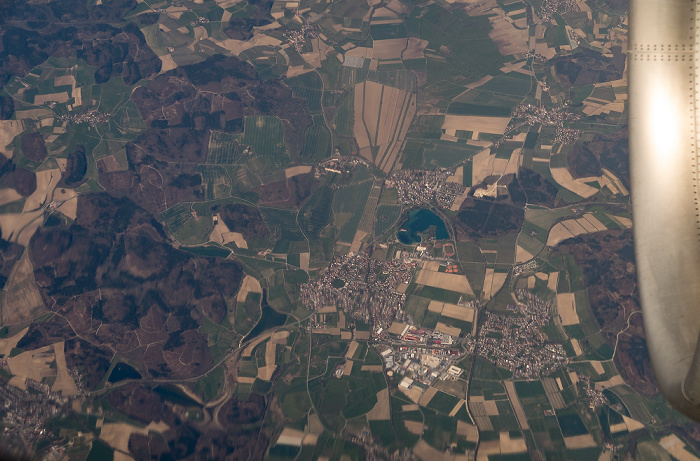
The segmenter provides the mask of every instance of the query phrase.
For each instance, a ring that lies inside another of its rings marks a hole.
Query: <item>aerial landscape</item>
[[[700,460],[700,426],[671,408],[661,395],[649,361],[636,277],[627,132],[627,1],[614,0],[0,0],[0,459],[151,460]]]

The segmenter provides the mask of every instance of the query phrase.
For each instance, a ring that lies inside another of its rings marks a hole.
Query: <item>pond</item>
[[[284,325],[287,320],[288,316],[285,314],[280,313],[270,307],[267,302],[267,289],[263,289],[262,302],[261,301],[262,309],[260,319],[252,330],[246,336],[243,341],[244,342],[256,337],[266,330],[279,326]]]
[[[409,245],[421,242],[421,238],[418,234],[427,230],[432,226],[435,226],[435,236],[436,240],[449,239],[449,234],[445,224],[440,217],[430,210],[426,209],[417,209],[409,212],[407,220],[402,223],[398,232],[397,237],[402,244]]]
[[[138,371],[131,366],[123,362],[118,362],[113,369],[108,379],[109,383],[116,383],[116,382],[128,379],[141,379],[142,377]]]

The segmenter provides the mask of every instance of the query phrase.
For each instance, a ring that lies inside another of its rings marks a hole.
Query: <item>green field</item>
[[[308,72],[301,75],[285,79],[285,83],[292,89],[294,96],[304,99],[308,108],[312,114],[319,114],[321,111],[322,92],[323,84],[320,78],[316,72]]]
[[[285,270],[284,273],[286,283],[295,284],[309,283],[309,277],[307,272],[303,270]]]
[[[588,433],[585,425],[578,414],[565,414],[563,415],[557,415],[557,418],[562,431],[563,437],[569,437]]]
[[[219,362],[225,355],[231,345],[238,339],[240,339],[239,335],[233,330],[227,317],[219,324],[215,324],[208,318],[204,317],[202,324],[198,331],[207,336],[208,344],[212,358],[215,363]]]
[[[185,222],[173,235],[178,241],[186,245],[194,245],[203,243],[209,240],[209,236],[214,227],[211,217],[207,216],[202,216],[204,217],[193,218]]]
[[[422,297],[431,299],[436,300],[442,302],[456,304],[459,300],[461,296],[460,293],[444,289],[425,285],[415,294]]]
[[[510,234],[506,236],[501,238],[500,238],[498,242],[497,256],[495,262],[499,264],[505,264],[512,265],[515,260],[515,253],[516,239],[518,238],[518,234]]]
[[[290,210],[266,207],[259,207],[260,212],[270,230],[284,240],[295,241],[305,240],[304,234],[300,230],[296,222],[297,212]]]
[[[179,228],[188,220],[192,218],[189,204],[184,203],[180,203],[165,211],[161,214],[165,223],[171,231],[177,230]]]
[[[348,386],[347,403],[343,411],[343,418],[350,419],[365,414],[372,409],[377,402],[377,392],[386,386],[383,375],[379,373],[370,373],[364,376],[356,376],[357,372],[355,372],[349,376],[344,376],[343,379],[347,379],[349,383]],[[373,379],[376,376],[381,379]]]
[[[307,237],[313,239],[318,238],[319,232],[329,224],[331,216],[333,197],[333,191],[327,186],[322,186],[316,190],[300,210],[298,220],[301,228]]]
[[[220,366],[213,369],[207,373],[207,375],[197,380],[193,390],[202,396],[207,401],[214,399],[219,393],[223,387],[225,378],[223,367]]]
[[[308,128],[305,134],[305,144],[300,156],[306,161],[316,161],[324,159],[331,155],[330,135],[322,115],[313,115],[313,125]]]
[[[373,181],[363,181],[363,182],[342,187],[335,192],[332,207],[334,215],[334,225],[340,229],[339,240],[345,242],[350,243],[353,239],[360,221],[372,187]]]
[[[206,200],[211,200],[228,197],[231,195],[231,191],[232,181],[226,169],[220,166],[208,165],[199,165],[196,171],[202,175],[202,184],[205,194]]]
[[[375,227],[375,236],[378,237],[382,235],[387,230],[396,223],[400,216],[401,212],[401,206],[397,205],[380,205],[377,209]]]
[[[304,379],[300,377],[292,380],[289,386],[281,381],[275,388],[275,393],[280,400],[284,414],[294,420],[306,419],[306,414],[310,407],[310,403],[306,389],[306,383]]]
[[[432,409],[440,413],[449,414],[451,411],[459,401],[459,398],[453,396],[442,391],[438,391],[430,401],[427,406],[427,407]]]
[[[664,413],[668,412],[669,408],[661,397],[657,397],[655,402],[648,403],[635,391],[626,385],[620,385],[611,389],[622,401],[629,412],[631,417],[643,423],[648,424],[655,418],[649,410],[654,410],[658,403],[662,402],[657,406],[664,407]]]
[[[402,406],[411,403],[407,400],[403,400],[398,393],[392,399],[392,417],[393,427],[398,440],[401,444],[409,448],[414,446],[419,441],[419,436],[408,431],[405,426],[404,421],[414,421],[423,422],[423,414],[419,411],[413,411],[403,412]]]
[[[449,105],[448,114],[463,115],[490,117],[509,117],[511,110],[507,107],[499,107],[479,104],[455,102]]]
[[[210,136],[208,153],[207,158],[207,163],[214,164],[230,164],[234,163],[238,156],[239,152],[238,142],[239,136],[217,131],[212,131]]]
[[[418,325],[422,325],[430,300],[426,298],[418,297],[420,296],[411,295],[407,297],[406,306],[406,311],[410,314],[414,321]]]
[[[448,13],[439,5],[433,4],[427,6],[413,9],[406,21],[410,36],[414,35],[430,42],[431,49],[438,50],[443,46],[450,51],[438,53],[441,59],[428,59],[428,83],[448,81],[454,84],[467,83],[477,80],[488,73],[495,73],[504,60],[496,46],[487,36],[491,26],[486,16],[471,17],[465,11],[455,10]]]
[[[424,409],[423,412],[425,416],[425,431],[422,438],[429,444],[435,448],[447,446],[457,441],[459,437],[456,433],[457,419],[441,414],[435,413],[430,410]]]
[[[373,40],[381,40],[401,38],[406,38],[406,30],[403,24],[399,23],[394,24],[379,24],[370,26],[370,32],[372,36]]]
[[[259,116],[246,116],[244,126],[244,136],[243,140],[244,144],[252,147],[255,156],[264,157],[271,157],[277,160],[281,161],[286,154],[287,150],[284,140],[284,127],[282,122],[278,117],[258,115]]]
[[[387,384],[383,373],[365,371],[361,371],[362,365],[370,365],[381,362],[373,351],[367,351],[363,361],[357,354],[351,374],[343,375],[341,380],[331,376],[335,368],[339,363],[342,367],[348,342],[333,340],[327,342],[321,337],[314,336],[315,343],[311,360],[310,376],[317,377],[309,382],[312,397],[321,419],[326,424],[332,426],[348,424],[370,411],[377,402],[377,393],[387,388]]]
[[[524,399],[539,397],[545,396],[546,394],[542,385],[541,381],[515,381],[515,388],[519,398]]]
[[[261,310],[261,293],[249,293],[243,303],[236,303],[234,315],[234,321],[232,322],[235,329],[239,334],[244,335],[248,334],[253,328],[259,319]]]
[[[406,143],[401,160],[403,168],[427,169],[448,168],[452,167],[470,158],[482,149],[480,147],[442,140],[409,138]]]
[[[94,440],[92,443],[92,447],[85,461],[112,461],[114,458],[114,449],[105,443],[100,440]]]
[[[347,136],[354,136],[354,94],[353,90],[350,90],[343,100],[343,101],[338,108],[332,123],[336,131],[341,134]]]
[[[568,217],[574,216],[570,208],[566,207],[554,209],[542,209],[528,208],[526,211],[525,220],[543,229],[549,229],[557,222]]]
[[[515,72],[512,72],[507,74],[497,76],[478,87],[479,90],[488,91],[522,97],[526,96],[534,86],[532,77],[531,76]]]

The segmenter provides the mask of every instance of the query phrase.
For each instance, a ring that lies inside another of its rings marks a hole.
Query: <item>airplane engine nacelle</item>
[[[673,407],[695,420],[700,420],[700,357],[698,340],[700,332],[700,220],[698,146],[698,132],[700,117],[700,60],[696,53],[700,48],[700,20],[695,2],[687,0],[631,0],[629,18],[630,31],[628,52],[629,100],[629,139],[635,242],[639,285],[646,334],[651,360],[660,389]]]

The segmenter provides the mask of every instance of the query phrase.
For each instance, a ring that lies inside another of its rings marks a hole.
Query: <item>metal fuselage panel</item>
[[[631,0],[629,16],[630,33],[628,50],[630,157],[635,241],[638,276],[646,335],[653,367],[661,390],[672,405],[690,417],[700,420],[700,408],[693,403],[684,382],[693,363],[700,330],[700,219],[698,196],[698,153],[696,143],[700,75],[697,56],[699,31],[694,2],[686,0]]]

